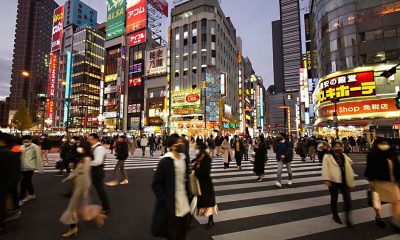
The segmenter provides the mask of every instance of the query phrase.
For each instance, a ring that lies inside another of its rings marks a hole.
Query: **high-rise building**
[[[274,82],[275,89],[273,90],[280,93],[284,92],[285,87],[285,83],[283,73],[283,49],[282,45],[283,41],[282,36],[282,22],[281,20],[277,20],[272,22],[272,26],[273,56],[273,60]]]
[[[200,1],[188,1],[174,7],[171,14],[170,49],[170,69],[171,113],[171,130],[184,133],[188,133],[198,135],[208,134],[213,130],[223,130],[229,132],[234,132],[239,129],[240,124],[239,119],[238,78],[239,74],[238,49],[236,42],[236,31],[230,19],[225,16],[217,0],[202,0]]]
[[[51,45],[53,14],[58,5],[54,0],[19,0],[18,5],[13,59],[11,80],[9,114],[11,118],[19,107],[22,99],[26,100],[29,111],[35,122],[37,118],[38,109],[40,104],[38,94],[41,93],[47,93],[47,87],[49,72],[49,56]]]

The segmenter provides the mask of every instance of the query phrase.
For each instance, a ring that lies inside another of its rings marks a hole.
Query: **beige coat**
[[[337,183],[342,183],[342,177],[341,170],[339,166],[332,155],[328,153],[326,155],[325,153],[323,160],[322,173],[322,177],[324,181],[329,181]],[[344,155],[345,161],[345,167],[346,181],[347,185],[351,188],[355,186],[354,179],[354,173],[351,165],[352,161],[348,156]]]
[[[224,150],[223,155],[223,159],[224,163],[228,163],[229,161],[229,155],[231,154],[231,150],[230,143],[228,141],[224,140],[221,146],[221,148]],[[232,159],[232,154],[231,156],[231,161]]]

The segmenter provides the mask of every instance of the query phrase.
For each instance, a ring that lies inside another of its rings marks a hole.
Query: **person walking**
[[[48,155],[51,149],[51,143],[46,134],[43,134],[40,139],[39,142],[39,143],[41,150],[41,158],[44,159],[44,165],[47,166],[48,164]]]
[[[367,164],[365,172],[365,177],[368,179],[371,190],[377,193],[378,197],[375,201],[391,203],[392,211],[392,224],[398,229],[400,229],[400,191],[399,187],[400,179],[400,169],[398,157],[390,150],[390,146],[387,140],[382,138],[376,138],[371,149],[367,156]],[[376,214],[375,218],[377,225],[384,228],[385,224],[381,214],[382,209],[381,204],[373,205]]]
[[[62,145],[60,151],[60,157],[62,162],[61,167],[56,175],[57,176],[62,176],[64,175],[63,171],[66,170],[66,175],[70,174],[71,171],[69,166],[71,155],[71,151],[72,147],[70,142],[68,136],[64,136],[62,140]]]
[[[67,178],[63,179],[63,182],[74,180],[74,186],[75,186],[70,200],[67,209],[65,210],[60,218],[60,222],[66,225],[69,225],[69,230],[62,235],[64,237],[70,237],[78,234],[78,229],[77,225],[80,219],[87,221],[95,220],[98,227],[103,227],[106,216],[101,213],[102,207],[99,205],[89,205],[90,198],[89,197],[90,193],[91,179],[90,175],[91,169],[91,148],[89,143],[83,142],[77,149],[79,156],[79,161],[76,168]]]
[[[212,160],[210,156],[206,151],[206,147],[203,143],[202,145],[197,145],[196,148],[197,155],[195,161],[194,167],[195,175],[199,182],[201,192],[201,196],[197,196],[197,203],[195,211],[195,215],[204,217],[208,218],[207,228],[210,228],[215,225],[214,222],[213,216],[218,213],[218,208],[216,202],[215,194],[213,185],[212,180],[210,175],[211,171],[211,164]]]
[[[344,152],[346,155],[350,155],[349,154],[351,150],[351,148],[349,140],[345,137],[342,139],[342,143],[344,148]]]
[[[330,194],[331,198],[331,209],[333,216],[333,220],[339,224],[343,224],[338,214],[337,206],[339,190],[342,194],[345,207],[346,220],[346,224],[348,227],[352,227],[352,224],[350,216],[351,210],[352,209],[351,202],[350,188],[352,188],[355,186],[354,179],[354,173],[351,165],[352,161],[347,155],[343,154],[343,144],[340,142],[335,142],[332,146],[332,148],[329,152],[325,154],[322,165],[322,176],[324,183],[329,189]]]
[[[263,176],[265,172],[265,164],[267,161],[267,148],[265,140],[263,135],[261,135],[258,143],[255,147],[255,158],[253,172],[258,176],[257,181],[257,182],[261,182],[263,180]]]
[[[295,150],[297,154],[301,157],[302,161],[304,162],[306,157],[307,151],[307,146],[304,138],[302,137],[297,141]]]
[[[229,137],[227,136],[226,135],[222,144],[221,143],[221,148],[223,152],[223,155],[224,169],[229,168],[229,164],[231,160],[231,145],[229,141]]]
[[[115,186],[119,184],[125,185],[124,184],[129,184],[127,173],[124,167],[125,160],[128,158],[129,154],[128,144],[126,140],[126,135],[121,135],[123,136],[119,136],[118,141],[116,145],[116,156],[118,160],[113,173],[113,177],[111,181],[107,182],[106,185],[111,186]],[[118,180],[118,174],[122,175],[123,179],[122,182]]]
[[[135,136],[132,136],[131,140],[130,138],[128,145],[129,143],[129,152],[131,156],[134,156],[134,154],[136,150],[137,146],[137,142]]]
[[[144,134],[140,140],[140,145],[142,149],[142,157],[146,156],[145,155],[145,151],[147,146],[148,146],[149,142],[145,135]]]
[[[110,153],[113,154],[114,153],[115,145],[115,144],[117,140],[115,135],[114,138],[113,136],[110,142],[110,147],[109,145]]]
[[[277,181],[275,182],[275,186],[279,188],[283,187],[282,186],[281,181],[282,183],[282,173],[283,165],[285,165],[287,169],[288,175],[288,185],[291,186],[292,184],[292,173],[291,164],[293,157],[293,149],[291,144],[285,134],[281,134],[280,137],[278,144],[277,142],[276,151],[277,167]]]
[[[218,135],[217,135],[215,139],[216,152],[216,156],[219,156],[220,154],[220,150],[222,143],[224,139],[222,136]]]
[[[243,153],[244,161],[248,161],[249,160],[248,156],[249,148],[249,142],[247,137],[244,137],[243,142],[244,151]]]
[[[309,156],[311,161],[315,162],[316,151],[317,147],[317,142],[314,136],[311,136],[311,137],[308,142],[308,156]]]
[[[185,240],[186,238],[187,222],[190,212],[188,188],[188,178],[185,160],[186,157],[184,153],[185,147],[182,138],[176,134],[172,134],[168,139],[168,143],[167,145],[170,151],[166,153],[159,163],[154,175],[152,186],[153,191],[156,197],[156,203],[152,221],[151,232],[154,237],[160,237],[173,240]]]
[[[32,179],[35,169],[39,169],[39,174],[43,174],[43,165],[40,150],[38,146],[32,142],[32,138],[29,134],[22,137],[23,146],[21,148],[22,153],[21,154],[21,173],[22,177],[20,191],[20,206],[27,202],[36,198],[32,181]],[[25,196],[25,195],[28,190],[29,195]]]
[[[235,134],[233,144],[235,153],[234,154],[237,166],[237,167],[239,170],[242,169],[241,164],[243,157],[244,148],[243,143],[237,134],[236,136]]]
[[[93,159],[91,162],[91,176],[92,182],[102,203],[103,214],[104,213],[106,214],[110,212],[110,204],[109,199],[104,187],[104,175],[105,177],[104,168],[104,163],[106,155],[106,151],[99,141],[99,135],[93,133],[88,136],[87,140],[91,146],[91,158]]]
[[[326,153],[330,150],[330,147],[327,141],[321,139],[319,143],[318,142],[317,152],[318,158],[320,163],[322,163],[323,158]]]
[[[150,138],[149,139],[150,154],[152,157],[155,150],[156,142],[156,138],[155,140],[154,134],[151,134]]]
[[[214,158],[215,152],[215,141],[213,137],[213,135],[209,135],[211,136],[207,139],[207,144],[209,149],[211,158]]]

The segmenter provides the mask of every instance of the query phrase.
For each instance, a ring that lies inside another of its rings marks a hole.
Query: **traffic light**
[[[331,128],[331,121],[329,119],[326,123],[326,127],[329,128]]]
[[[400,91],[398,91],[397,96],[395,100],[396,102],[395,101],[397,109],[400,109]]]
[[[391,68],[391,69],[383,71],[380,75],[382,77],[388,78],[395,74],[396,74],[396,67],[397,66]]]

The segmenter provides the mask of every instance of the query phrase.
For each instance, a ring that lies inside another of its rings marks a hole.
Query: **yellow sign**
[[[105,83],[117,80],[118,76],[118,74],[113,74],[105,76],[105,80],[103,81],[107,82]]]

